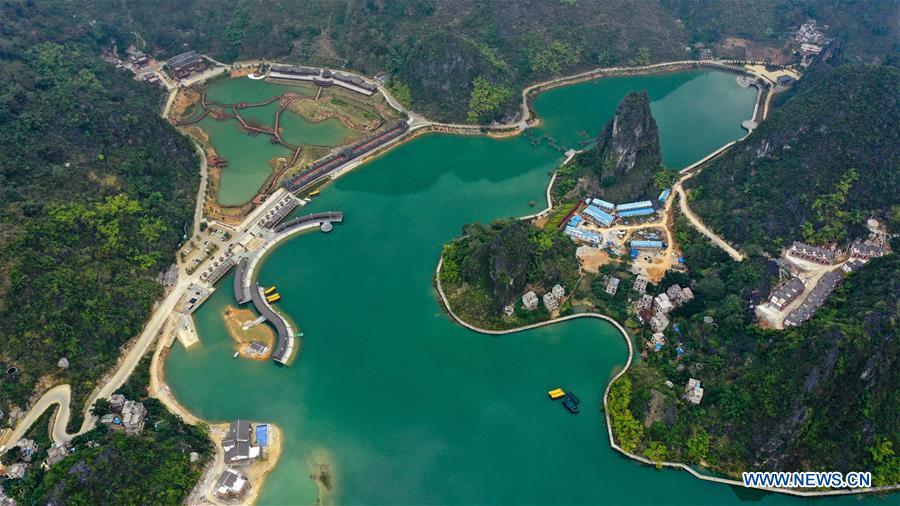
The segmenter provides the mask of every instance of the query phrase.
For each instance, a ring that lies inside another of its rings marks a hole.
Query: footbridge
[[[250,291],[251,299],[257,311],[262,316],[274,326],[278,335],[278,340],[273,355],[273,360],[282,364],[286,364],[293,353],[295,336],[292,328],[285,318],[275,312],[269,304],[264,295],[263,290],[258,283],[255,283]]]

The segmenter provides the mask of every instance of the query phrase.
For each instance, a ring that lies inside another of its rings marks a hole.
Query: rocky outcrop
[[[615,115],[603,128],[593,149],[579,156],[577,163],[589,170],[587,175],[590,180],[582,183],[582,188],[595,190],[609,200],[616,202],[628,201],[653,194],[652,181],[653,174],[659,169],[661,162],[658,128],[650,110],[650,101],[646,92],[635,92],[626,95],[618,105]]]

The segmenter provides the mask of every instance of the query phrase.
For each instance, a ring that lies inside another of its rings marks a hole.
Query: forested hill
[[[72,384],[76,413],[99,378],[117,361],[123,344],[139,333],[163,287],[154,278],[172,262],[186,221],[190,221],[199,178],[195,153],[190,143],[159,117],[162,96],[147,85],[134,81],[130,75],[100,60],[94,33],[46,16],[39,16],[25,3],[4,3],[0,9],[0,254],[0,370],[16,369],[0,381],[0,410],[9,415],[11,406],[25,407],[39,380],[45,386],[63,382]],[[62,357],[68,358],[68,369],[56,366]],[[4,416],[0,426],[10,423]]]
[[[819,243],[838,241],[857,234],[866,217],[876,214],[893,220],[892,229],[900,227],[897,191],[900,186],[900,109],[897,92],[900,87],[900,70],[887,66],[846,65],[824,71],[814,84],[798,91],[770,116],[748,139],[734,147],[685,185],[692,190],[691,206],[705,223],[732,242],[744,246],[754,243],[772,252],[796,239]]]
[[[503,1],[455,0],[451,2],[434,0],[186,0],[172,1],[68,0],[27,7],[42,10],[61,31],[83,26],[99,37],[115,33],[122,46],[135,42],[164,58],[190,48],[227,62],[238,59],[267,58],[357,70],[369,74],[387,70],[395,94],[421,112],[436,119],[462,121],[468,118],[486,123],[516,114],[520,89],[528,83],[599,66],[630,65],[698,57],[698,42],[714,49],[716,56],[746,57],[746,45],[767,47],[776,57],[790,52],[786,45],[792,31],[811,17],[831,27],[827,35],[844,39],[854,59],[869,62],[885,61],[898,44],[895,2],[876,0],[788,0],[696,2],[692,0],[513,0]],[[68,6],[70,11],[60,17],[61,6]]]

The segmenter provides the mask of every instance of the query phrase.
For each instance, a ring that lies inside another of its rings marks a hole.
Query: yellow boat
[[[565,396],[566,394],[564,390],[560,388],[558,388],[548,392],[548,396],[552,399],[555,400]]]
[[[314,197],[319,195],[320,194],[320,190],[316,190],[308,194],[309,197]]]
[[[269,295],[273,293],[277,288],[278,287],[273,285],[264,291],[264,294],[268,296]]]
[[[275,302],[279,301],[281,297],[279,293],[278,295],[277,293],[273,295],[267,297],[267,301],[270,302]]]

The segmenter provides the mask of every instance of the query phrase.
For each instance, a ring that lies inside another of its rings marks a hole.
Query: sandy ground
[[[610,262],[610,257],[604,250],[587,246],[579,246],[576,251],[576,255],[581,265],[582,270],[593,273],[598,273],[601,266]]]
[[[255,325],[247,330],[242,329],[242,325],[249,323],[257,319],[256,313],[247,309],[239,309],[229,305],[224,308],[221,314],[229,334],[235,342],[237,350],[243,357],[255,360],[265,360],[270,357],[275,341],[275,333],[269,326],[263,323]],[[249,354],[248,347],[253,340],[269,347],[269,352],[264,355]]]

